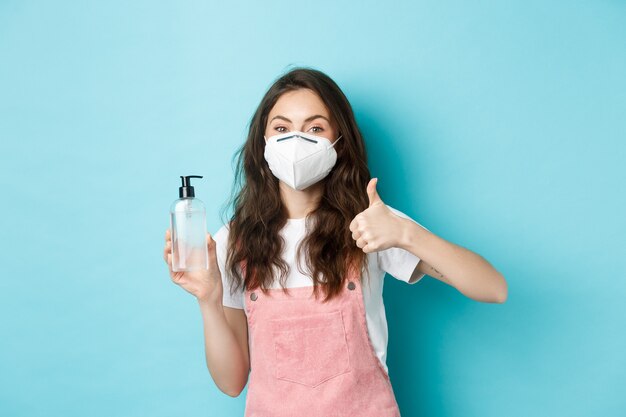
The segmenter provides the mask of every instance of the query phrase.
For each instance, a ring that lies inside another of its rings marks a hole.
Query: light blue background
[[[479,303],[429,276],[413,287],[387,276],[385,295],[390,333],[388,365],[403,417],[420,416],[626,416],[625,248],[626,8],[625,1],[511,1],[295,2],[105,1],[47,2],[0,0],[0,152],[2,224],[0,299],[0,416],[242,416],[246,394],[232,399],[218,390],[206,369],[200,312],[194,298],[170,281],[162,254],[169,204],[177,197],[180,175],[198,174],[197,195],[207,204],[209,232],[221,227],[219,212],[231,189],[233,154],[244,139],[249,119],[271,81],[292,65],[310,65],[329,73],[350,99],[367,141],[372,174],[379,177],[379,192],[386,203],[408,214],[442,237],[481,254],[506,276],[510,295],[505,305]]]

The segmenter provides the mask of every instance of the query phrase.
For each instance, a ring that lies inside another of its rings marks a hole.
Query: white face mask
[[[336,163],[337,156],[334,146],[342,136],[332,143],[326,138],[299,131],[292,131],[272,136],[267,139],[264,153],[264,157],[268,164],[270,169],[275,176],[296,190],[302,190],[326,177]]]

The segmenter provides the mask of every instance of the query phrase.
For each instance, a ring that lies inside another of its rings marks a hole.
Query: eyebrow
[[[317,114],[319,115],[314,115],[304,120],[304,122],[309,122],[317,118],[322,118],[329,122],[330,124],[330,120],[324,116]],[[274,120],[275,119],[281,119],[290,123],[292,123],[292,121],[285,117],[280,115],[277,115],[270,120],[270,122]]]

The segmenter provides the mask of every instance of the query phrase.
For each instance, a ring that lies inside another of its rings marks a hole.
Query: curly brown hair
[[[284,242],[279,233],[287,221],[288,215],[280,196],[278,179],[272,174],[264,157],[265,138],[264,133],[269,113],[282,94],[299,89],[309,89],[316,93],[323,101],[343,138],[336,146],[337,160],[334,167],[323,180],[323,194],[317,207],[306,215],[305,225],[308,232],[297,247],[296,259],[300,259],[301,250],[306,250],[306,264],[312,274],[315,298],[322,286],[326,295],[324,302],[331,299],[341,291],[347,269],[351,267],[360,270],[367,264],[367,255],[355,244],[349,226],[354,217],[369,206],[366,188],[370,178],[365,145],[351,106],[343,92],[329,76],[318,70],[310,68],[299,67],[290,70],[275,80],[262,99],[250,122],[247,139],[235,154],[236,161],[235,178],[228,206],[234,206],[234,213],[229,222],[229,232],[226,267],[232,277],[231,288],[233,292],[242,286],[248,289],[260,288],[265,294],[274,279],[274,271],[279,270],[281,288],[288,293],[285,283],[290,266],[281,258]]]

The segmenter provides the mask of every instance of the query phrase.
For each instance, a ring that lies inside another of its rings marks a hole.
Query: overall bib
[[[340,294],[327,303],[322,303],[323,291],[318,301],[314,298],[312,286],[289,288],[290,295],[283,294],[282,289],[270,289],[266,296],[260,289],[244,291],[249,335],[250,372],[244,417],[401,417],[390,380],[375,352],[368,335],[360,274],[351,268],[349,274]]]

